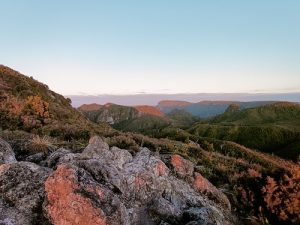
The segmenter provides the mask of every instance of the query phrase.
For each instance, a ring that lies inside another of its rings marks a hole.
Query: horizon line
[[[64,96],[96,96],[94,97],[101,96],[126,96],[145,95],[197,95],[204,94],[202,95],[221,94],[225,94],[240,95],[238,94],[247,95],[259,95],[264,94],[262,95],[283,94],[300,94],[300,91],[293,91],[291,92],[186,92],[166,93],[161,92],[153,93],[125,93],[127,94],[119,93],[108,93],[90,94],[86,93],[70,94],[61,94]]]

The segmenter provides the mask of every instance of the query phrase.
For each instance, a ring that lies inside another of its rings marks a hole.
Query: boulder
[[[218,189],[205,178],[199,173],[195,173],[194,176],[194,181],[193,185],[194,189],[202,193],[207,195],[210,199],[212,199],[217,202],[221,204],[222,204],[223,207],[229,210],[231,209],[231,205],[230,202],[227,197],[223,192]]]
[[[14,152],[11,147],[7,142],[0,138],[0,165],[3,164],[7,163],[11,163],[16,162],[16,160]]]
[[[175,154],[171,156],[171,164],[173,167],[178,176],[182,178],[190,177],[193,175],[194,169],[194,164],[188,160],[185,159],[179,155]]]
[[[54,167],[58,164],[61,158],[66,155],[71,153],[71,151],[63,148],[59,148],[59,149],[50,154],[43,162],[40,163],[44,166],[53,168]]]
[[[205,195],[210,199],[221,204],[223,207],[229,210],[231,209],[231,205],[227,197],[223,192],[218,189],[211,183],[199,173],[195,172],[194,171],[194,164],[190,161],[185,159],[179,155],[175,154],[173,155],[172,155],[170,159],[170,163],[179,178],[183,179],[189,183],[195,190]]]
[[[113,193],[96,183],[92,182],[93,179],[84,171],[70,165],[59,165],[55,171],[48,178],[45,183],[45,189],[47,197],[47,204],[45,208],[46,211],[53,224],[58,225],[74,225],[91,224],[96,225],[117,224],[121,224],[122,220],[122,214],[121,203],[115,197]],[[81,179],[85,179],[86,181],[79,182]]]
[[[97,158],[104,157],[104,154],[109,154],[111,157],[111,153],[107,150],[109,150],[109,145],[105,142],[98,136],[94,136],[89,140],[89,144],[84,150],[82,153],[84,156],[92,158]]]
[[[24,225],[43,224],[49,224],[48,218],[44,217],[42,207],[45,195],[44,190],[44,183],[51,170],[29,162],[17,162],[9,164],[4,164],[0,166],[0,224]]]

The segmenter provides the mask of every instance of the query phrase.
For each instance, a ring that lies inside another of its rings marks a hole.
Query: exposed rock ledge
[[[0,225],[27,225],[42,224],[67,225],[144,224],[159,224],[163,225],[172,224],[181,224],[194,225],[199,224],[211,225],[215,224],[220,225],[235,224],[234,219],[230,211],[230,204],[225,195],[199,174],[194,172],[193,164],[180,156],[174,154],[170,160],[170,168],[157,156],[146,148],[142,148],[134,157],[128,151],[114,147],[110,148],[100,137],[95,136],[90,140],[89,144],[82,153],[74,153],[65,149],[59,149],[37,164],[26,162],[17,162],[9,145],[1,139],[0,148]]]

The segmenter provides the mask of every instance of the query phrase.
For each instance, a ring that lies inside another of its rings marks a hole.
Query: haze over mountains
[[[139,105],[150,105],[154,106],[158,104],[161,100],[177,100],[190,102],[195,103],[202,101],[262,101],[283,101],[300,102],[300,92],[294,92],[292,93],[199,93],[165,94],[145,94],[145,93],[129,95],[112,95],[108,94],[98,95],[71,95],[65,96],[71,98],[73,107],[78,107],[84,104],[93,104],[91,103],[105,104],[110,102],[121,105],[126,105],[130,106]]]

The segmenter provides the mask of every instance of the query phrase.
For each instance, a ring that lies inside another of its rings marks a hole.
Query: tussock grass
[[[38,136],[34,136],[29,142],[28,146],[31,151],[36,152],[47,152],[52,148],[54,147],[53,142],[49,137],[45,136],[41,137],[37,135]]]

